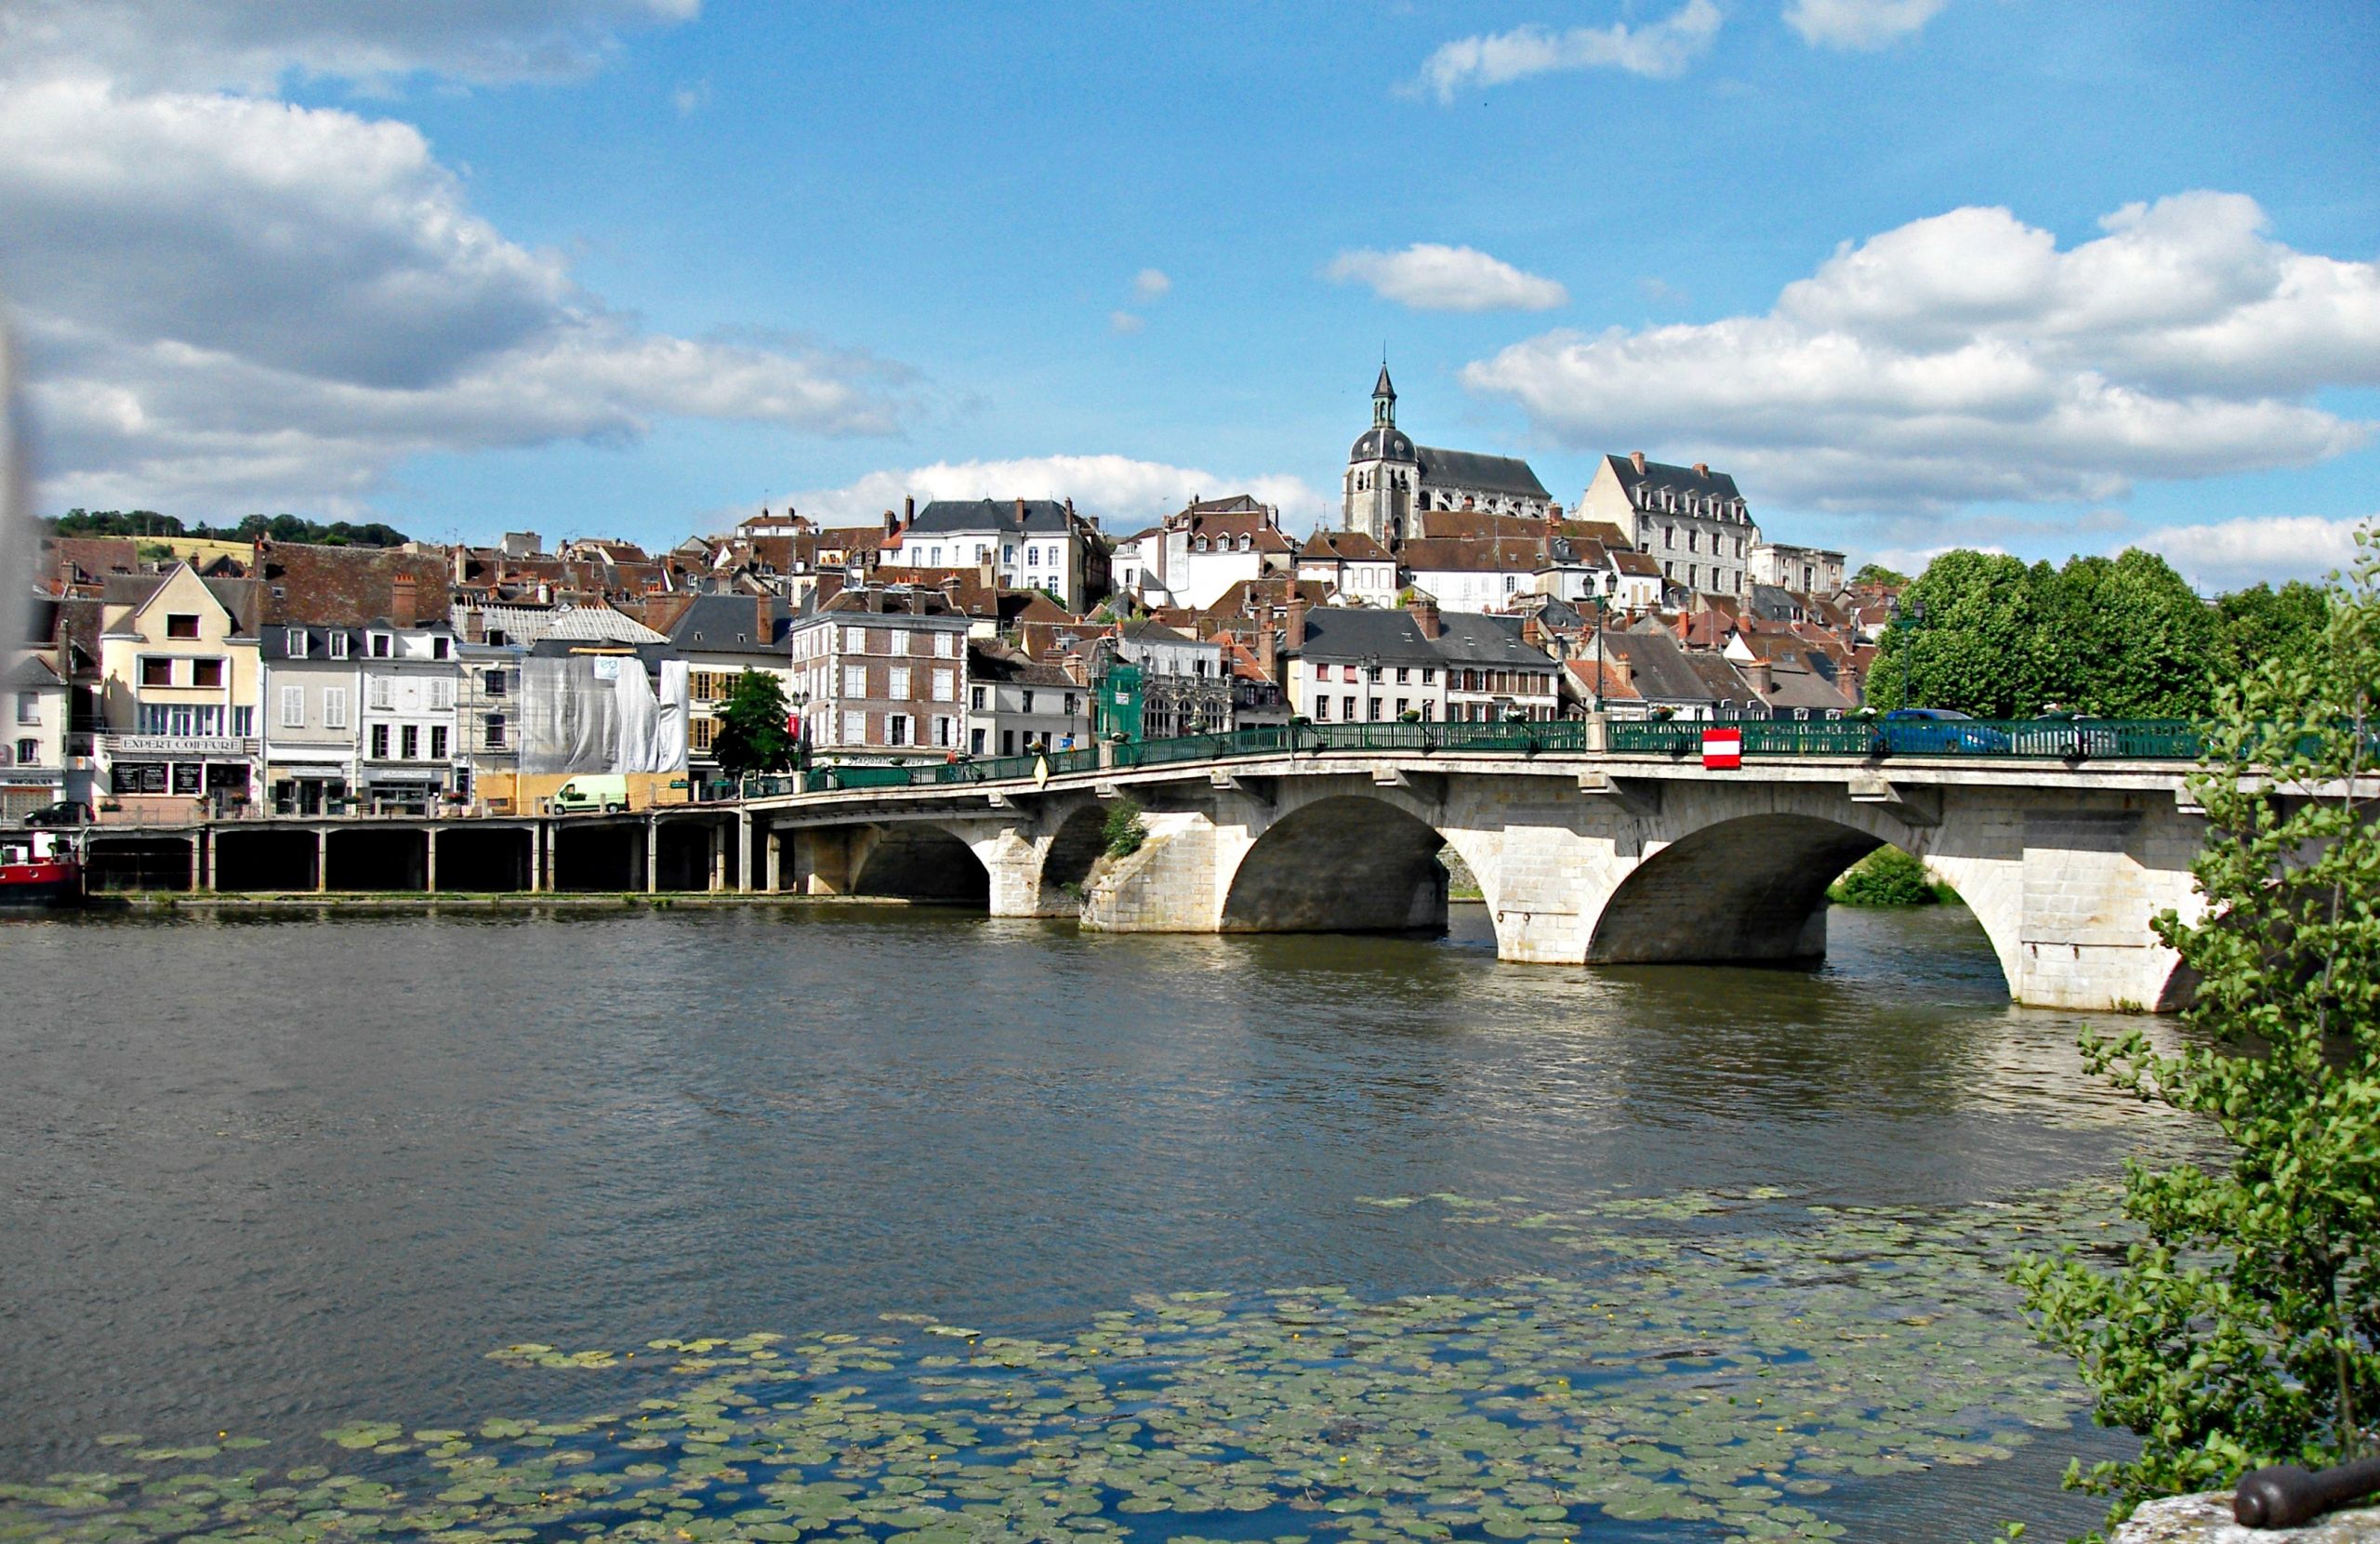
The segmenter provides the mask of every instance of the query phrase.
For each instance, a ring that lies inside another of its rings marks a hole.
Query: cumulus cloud
[[[1379,295],[1413,310],[1476,312],[1500,310],[1545,310],[1568,304],[1567,291],[1557,281],[1528,273],[1469,246],[1418,244],[1395,253],[1360,249],[1341,254],[1323,271],[1333,282],[1364,284]]]
[[[1144,330],[1145,324],[1144,319],[1134,313],[1120,309],[1109,311],[1109,329],[1116,334],[1127,336],[1136,335]]]
[[[1810,45],[1843,49],[1875,50],[1919,31],[1947,4],[1947,0],[1792,0],[1784,11],[1784,20]]]
[[[2298,252],[2268,238],[2259,206],[2242,195],[2198,191],[2122,209],[2101,221],[2105,235],[2066,250],[2003,208],[1961,208],[1841,248],[1810,277],[1787,285],[1771,311],[1699,324],[1542,334],[1465,367],[1469,389],[1518,402],[1544,433],[1579,451],[1646,444],[1748,473],[1767,496],[1825,509],[1941,509],[1972,501],[2102,501],[2122,496],[2135,480],[2192,478],[2310,463],[2362,444],[2374,426],[2345,418],[2313,402],[2321,389],[2380,383],[2380,266]]]
[[[841,487],[797,495],[795,506],[813,519],[857,522],[900,508],[903,498],[1072,498],[1081,513],[1101,515],[1107,529],[1118,534],[1180,508],[1193,497],[1215,498],[1243,492],[1279,508],[1285,526],[1305,531],[1337,506],[1296,476],[1278,474],[1230,478],[1197,469],[1110,454],[958,462],[874,472]]]
[[[1710,46],[1719,29],[1723,15],[1712,0],[1691,0],[1666,19],[1633,28],[1620,21],[1604,28],[1579,27],[1558,32],[1532,23],[1506,33],[1450,40],[1433,52],[1421,66],[1419,85],[1445,104],[1462,90],[1500,85],[1543,73],[1610,67],[1648,77],[1675,77]]]
[[[215,90],[132,90],[95,74],[54,73],[0,82],[0,269],[25,332],[48,502],[153,506],[209,516],[267,507],[351,511],[407,456],[431,452],[639,437],[662,417],[738,419],[832,435],[892,432],[905,422],[916,385],[901,367],[804,339],[694,340],[650,333],[577,285],[561,257],[520,246],[469,209],[461,185],[411,125]],[[687,7],[489,4],[444,13],[660,15]],[[350,7],[287,6],[285,21],[353,38],[371,30]],[[38,7],[8,16],[18,32],[62,14]],[[261,8],[225,6],[210,37]],[[383,37],[383,59],[410,58]]]
[[[1156,268],[1143,268],[1134,278],[1133,288],[1135,296],[1143,301],[1155,300],[1168,295],[1172,287],[1172,282],[1167,274]]]
[[[360,4],[353,0],[11,0],[0,12],[0,68],[17,77],[100,72],[128,89],[231,89],[268,94],[287,75],[343,79],[377,91],[419,73],[472,84],[562,79],[586,74],[615,53],[623,32],[692,20],[701,0],[408,0],[403,4]]]
[[[2354,533],[2373,519],[2327,519],[2312,516],[2249,516],[2216,522],[2162,528],[2123,544],[2160,553],[2197,587],[2208,591],[2234,589],[2264,582],[2279,583],[2293,579],[2319,580],[2328,573],[2350,568],[2358,554]]]

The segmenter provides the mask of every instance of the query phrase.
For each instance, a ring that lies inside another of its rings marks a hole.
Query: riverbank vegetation
[[[1903,706],[1949,708],[1994,719],[2024,718],[2055,707],[2103,717],[2199,718],[2213,710],[2219,683],[2237,681],[2264,660],[2303,664],[2322,632],[2331,602],[2321,587],[2299,583],[2239,590],[2208,604],[2161,556],[2132,549],[2116,558],[2076,557],[2058,569],[2001,554],[1959,550],[1942,554],[1898,594],[1898,622],[1887,630],[1867,689],[1868,705],[1882,712]]]
[[[2096,1419],[2141,1435],[2139,1458],[2069,1471],[2069,1484],[2112,1497],[2112,1520],[2153,1496],[2228,1487],[2244,1469],[2276,1461],[2319,1467],[2369,1454],[2380,1415],[2380,830],[2368,792],[2380,679],[2380,555],[2365,530],[2355,572],[2327,598],[2321,629],[2308,651],[2267,656],[2237,682],[2218,685],[2205,767],[2191,786],[2206,811],[2210,838],[2194,868],[2205,917],[2191,923],[2168,911],[2155,926],[2198,983],[2188,1023],[2208,1042],[2172,1055],[2156,1050],[2145,1031],[2081,1036],[2086,1065],[2122,1089],[2212,1124],[2221,1151],[2203,1162],[2128,1165],[2122,1210],[2141,1234],[2118,1262],[2072,1252],[2028,1257],[2016,1273],[2045,1339],[2071,1353],[2097,1396]]]
[[[1897,846],[1887,845],[1877,849],[1847,870],[1828,890],[1828,899],[1839,904],[1871,907],[1924,906],[1959,900],[1956,891],[1935,878],[1921,860]]]

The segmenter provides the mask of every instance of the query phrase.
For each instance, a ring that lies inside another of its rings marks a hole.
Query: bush
[[[1841,904],[1857,906],[1914,906],[1933,904],[1941,899],[1922,861],[1896,846],[1885,846],[1876,850],[1844,873],[1830,891],[1830,898]]]
[[[1109,855],[1118,858],[1128,856],[1139,850],[1146,841],[1147,832],[1142,806],[1128,798],[1117,800],[1108,812],[1104,828],[1105,850]]]

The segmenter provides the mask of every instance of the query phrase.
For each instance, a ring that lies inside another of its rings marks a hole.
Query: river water
[[[684,1536],[787,1536],[957,1537],[932,1509],[972,1498],[978,1527],[1050,1537],[1715,1538],[1764,1505],[1804,1537],[1964,1539],[2022,1516],[2052,1534],[2096,1521],[2098,1503],[2056,1491],[2064,1463],[2122,1450],[2086,1421],[2070,1371],[2023,1335],[1982,1225],[2016,1215],[2092,1228],[2082,1201],[2043,1192],[2109,1173],[2158,1122],[2081,1076],[2073,1015],[2011,1008],[1984,937],[1962,909],[1834,916],[1831,958],[1818,970],[1503,966],[1479,908],[1458,905],[1448,938],[1112,936],[926,908],[857,907],[27,921],[0,925],[0,1482],[101,1475],[49,1520],[116,1516],[171,1471],[325,1465],[421,1495],[472,1463],[464,1436],[494,1418],[560,1424],[635,1405],[716,1428],[658,1454],[679,1493],[643,1518],[541,1511],[520,1537]],[[725,1420],[745,1400],[692,1379],[774,1377],[806,1370],[778,1410],[848,1387],[878,1413],[781,1440],[815,1461],[770,1471]],[[1069,1472],[1073,1508],[942,1475],[952,1451],[1093,1455],[1114,1473]],[[1473,1472],[1420,1485],[1396,1468],[1445,1388],[1478,1404]],[[680,1370],[648,1341],[758,1331],[795,1338],[774,1352],[750,1341]],[[1007,1445],[902,1412],[1005,1399]],[[557,1427],[573,1458],[625,1485],[611,1428]],[[1333,1494],[1332,1448],[1391,1477]],[[517,1344],[641,1355],[567,1368]],[[198,1515],[150,1511],[124,1537],[190,1531]],[[888,1474],[919,1501],[899,1516],[865,1509]],[[1184,1410],[1240,1433],[1202,1452]],[[1036,1386],[955,1388],[951,1366]],[[853,1482],[832,1496],[785,1488],[834,1472]],[[1240,1467],[1203,1491],[1180,1464]],[[1921,1415],[1897,1385],[1942,1382]],[[271,1445],[218,1454],[218,1433]]]

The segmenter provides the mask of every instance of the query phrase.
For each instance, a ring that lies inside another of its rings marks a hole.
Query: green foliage
[[[399,547],[410,539],[404,534],[380,522],[351,523],[344,521],[321,523],[284,513],[271,517],[253,513],[232,526],[185,525],[177,518],[146,510],[92,512],[77,507],[50,523],[53,534],[62,536],[131,536],[251,541],[260,536],[275,542],[378,548]]]
[[[1830,899],[1847,905],[1883,907],[1918,906],[1937,904],[1941,899],[1922,861],[1899,848],[1888,845],[1876,850],[1847,870],[1829,891]]]
[[[1103,832],[1106,853],[1120,858],[1137,851],[1146,841],[1147,830],[1142,805],[1128,798],[1119,798],[1111,806],[1105,818]]]
[[[2217,640],[2214,666],[2216,680],[2241,680],[2268,659],[2294,664],[2309,663],[2329,614],[2329,596],[2322,587],[2294,580],[2277,589],[2264,584],[2221,596],[2216,604]]]
[[[2301,659],[2268,657],[2237,682],[2220,684],[2204,768],[2192,788],[2208,813],[2209,838],[2194,867],[2205,917],[2193,924],[2168,911],[2155,928],[2199,983],[2189,1023],[2214,1043],[2165,1055],[2140,1030],[2115,1039],[2083,1034],[2085,1064],[2126,1091],[2210,1121],[2225,1140],[2219,1159],[2157,1168],[2136,1160],[2127,1167],[2124,1208],[2141,1236],[2109,1268],[2072,1254],[2028,1257],[2016,1273],[2045,1338],[2074,1354],[2097,1394],[2097,1419],[2142,1435],[2140,1458],[2069,1473],[2069,1483],[2112,1496],[2115,1518],[2154,1495],[2225,1486],[2244,1468],[2279,1460],[2320,1466],[2371,1450],[2367,1434],[2380,1407],[2380,827],[2355,778],[2372,775],[2373,693],[2380,682],[2380,559],[2366,530],[2352,579],[2331,595],[2316,647]]]
[[[1901,587],[1911,583],[1910,576],[1879,563],[1871,561],[1861,566],[1852,576],[1849,582],[1851,586]]]
[[[1867,690],[1870,703],[1883,711],[1906,706],[1953,708],[1985,718],[2023,718],[2054,704],[2104,717],[2196,718],[2211,706],[2219,619],[2162,557],[2132,549],[2116,558],[2077,557],[2059,569],[2003,555],[1962,550],[1942,554],[1899,595],[1903,620],[1887,632]]]
[[[716,711],[719,726],[711,751],[724,772],[734,777],[785,770],[792,765],[796,746],[787,723],[788,710],[780,681],[774,675],[747,668],[738,677],[725,702]]]

